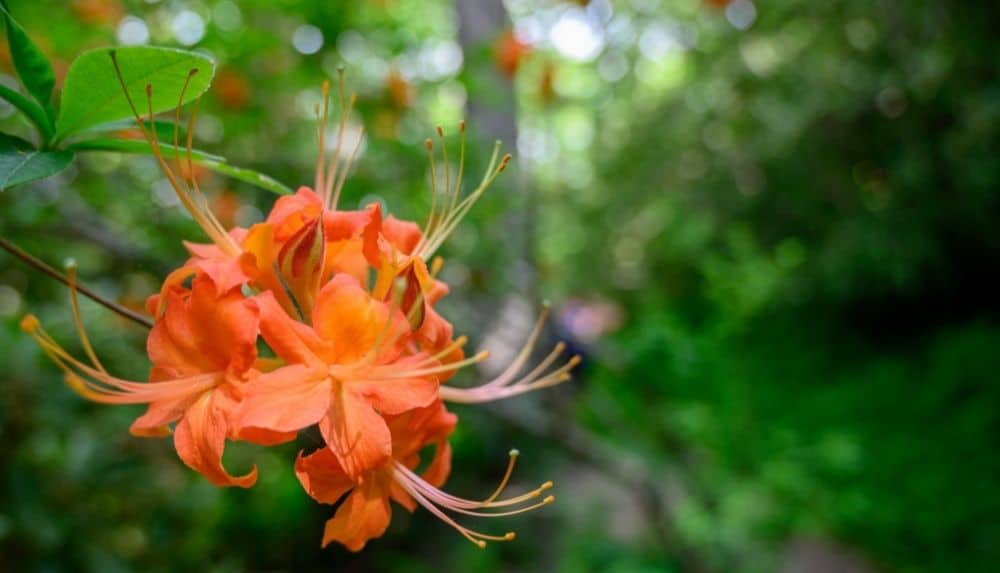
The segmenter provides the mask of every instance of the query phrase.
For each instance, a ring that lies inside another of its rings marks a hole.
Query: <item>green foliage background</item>
[[[479,551],[425,512],[396,511],[390,532],[358,554],[318,546],[323,522],[333,511],[308,499],[294,479],[290,461],[311,438],[274,450],[235,446],[226,455],[234,471],[258,463],[261,482],[250,491],[218,490],[178,462],[167,441],[134,439],[126,428],[139,409],[98,407],[76,398],[16,323],[33,311],[72,349],[73,336],[64,289],[5,255],[0,261],[0,571],[612,571],[794,571],[791,547],[810,539],[883,572],[993,571],[1000,560],[998,321],[997,286],[1000,82],[994,26],[1000,15],[988,2],[759,2],[745,30],[747,3],[593,0],[585,11],[572,2],[507,1],[508,14],[524,34],[572,13],[588,19],[604,40],[600,53],[588,61],[573,60],[543,42],[523,62],[513,84],[519,142],[511,142],[519,169],[479,206],[445,251],[454,292],[446,307],[460,328],[483,341],[483,317],[499,315],[505,292],[550,299],[562,314],[553,333],[569,339],[588,358],[572,386],[490,410],[462,408],[451,491],[473,497],[492,488],[511,446],[522,450],[518,482],[557,481],[556,505],[490,528],[518,530],[519,540]],[[187,9],[199,16],[205,32],[190,48],[208,51],[221,68],[196,130],[198,146],[294,186],[311,183],[315,149],[312,114],[320,83],[344,63],[371,136],[345,191],[347,207],[382,199],[393,213],[419,220],[429,207],[424,139],[437,123],[454,127],[468,104],[500,106],[508,81],[496,76],[491,36],[466,47],[461,70],[434,63],[433,54],[458,49],[453,3],[444,0],[286,1],[9,1],[11,10],[54,63],[57,79],[82,50],[116,43],[125,16],[145,22],[152,44],[180,46],[177,16]],[[152,160],[93,153],[56,177],[0,192],[0,234],[52,263],[74,256],[83,280],[114,299],[141,300],[185,255],[180,240],[200,240],[197,229],[172,201]],[[122,376],[145,377],[143,332],[87,302],[83,311],[102,359]],[[239,198],[236,221],[253,222],[275,199],[270,193],[212,175],[204,186]],[[574,320],[571,303],[623,317],[594,340]],[[304,23],[320,29],[325,41],[317,54],[297,53],[291,38]],[[401,106],[385,85],[393,67],[409,79],[415,98]],[[470,174],[477,175],[488,150],[485,129],[473,124]],[[1,130],[28,137],[28,124],[0,102]],[[513,227],[531,237],[527,269],[506,235]],[[0,57],[0,82],[17,87],[8,58]]]

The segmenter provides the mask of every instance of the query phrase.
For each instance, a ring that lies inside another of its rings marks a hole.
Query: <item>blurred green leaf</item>
[[[151,147],[147,141],[140,139],[95,138],[81,141],[69,145],[68,149],[76,151],[108,151],[132,154],[140,154],[153,155]],[[186,160],[188,152],[185,147],[176,148],[171,144],[162,141],[159,145],[166,161],[173,161],[175,150],[179,152],[181,160]],[[205,161],[224,162],[224,157],[193,149],[191,153],[192,160],[200,163]]]
[[[114,134],[120,132],[134,130],[138,132],[138,126],[136,120],[131,118],[102,123],[77,133],[74,139],[90,138],[100,134]],[[172,142],[174,138],[174,120],[156,119],[151,123],[146,121],[145,126],[148,130],[151,126],[158,140],[164,142]],[[187,130],[182,121],[177,130],[178,141],[185,142]],[[76,142],[67,146],[72,147]]]
[[[45,110],[47,115],[51,120],[54,116],[54,111],[51,105],[51,98],[55,83],[55,78],[52,66],[48,60],[10,13],[5,6],[0,5],[0,9],[4,14],[7,30],[8,44],[14,65],[20,80],[26,89]]]
[[[278,194],[291,194],[293,190],[271,177],[251,169],[238,167],[227,164],[225,158],[198,150],[191,150],[191,159],[201,165],[214,171]],[[99,138],[81,141],[70,145],[69,149],[77,151],[109,151],[133,154],[153,155],[150,145],[144,140],[110,139]],[[160,146],[165,158],[169,161],[173,161],[175,148],[172,144],[161,142]],[[183,147],[179,149],[181,161],[185,160],[188,152]]]
[[[194,100],[208,89],[216,67],[212,60],[202,55],[176,49],[141,46],[115,48],[104,48],[86,52],[74,61],[67,75],[63,90],[60,114],[56,124],[56,139],[61,140],[67,136],[106,122],[134,117],[114,69],[112,53],[116,56],[123,81],[139,113],[144,115],[173,109],[179,104]],[[146,86],[151,86],[151,97],[147,98]]]
[[[51,176],[65,169],[70,163],[74,156],[73,152],[64,150],[56,151],[44,151],[35,149],[29,142],[16,137],[0,133],[0,190],[4,190],[19,184]]]
[[[17,91],[10,88],[0,83],[0,98],[2,98],[19,110],[37,127],[45,140],[50,139],[54,131],[54,127],[45,110],[37,103]]]
[[[220,161],[210,159],[208,160],[200,161],[200,164],[215,171],[266,190],[279,194],[292,194],[293,190],[273,178],[269,176],[250,169],[237,167],[230,165]]]

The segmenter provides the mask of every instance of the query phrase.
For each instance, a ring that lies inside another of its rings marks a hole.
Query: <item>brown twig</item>
[[[23,250],[0,235],[0,247],[30,266],[68,286],[71,284],[65,275],[44,262]],[[103,297],[87,287],[77,283],[76,288],[78,292],[110,310],[147,328],[152,328],[154,322],[150,318],[122,306]]]

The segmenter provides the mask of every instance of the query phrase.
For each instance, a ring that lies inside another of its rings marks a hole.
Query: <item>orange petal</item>
[[[436,378],[432,376],[419,378],[402,378],[398,379],[369,381],[365,380],[349,380],[351,390],[361,396],[376,409],[383,414],[388,415],[400,414],[406,411],[427,406],[437,399],[439,386]],[[396,362],[404,367],[407,362],[413,363],[422,360],[422,355],[418,355],[406,360]]]
[[[155,325],[147,340],[147,350],[154,367],[171,370],[183,375],[191,375],[228,370],[234,374],[241,374],[251,367],[256,357],[256,344],[259,316],[259,311],[254,301],[245,299],[237,289],[216,298],[214,284],[208,276],[200,275],[195,280],[189,293],[173,289],[166,293],[166,307],[164,315]]]
[[[309,495],[318,502],[329,504],[333,504],[356,484],[345,474],[336,457],[328,448],[322,448],[304,458],[300,452],[296,460],[295,467],[296,474],[302,486]]]
[[[387,528],[391,518],[391,510],[388,499],[388,485],[389,477],[380,475],[376,479],[368,480],[365,484],[358,486],[338,509],[334,517],[326,522],[322,544],[324,547],[335,540],[351,551],[356,552],[361,550],[369,540],[381,536]]]
[[[422,475],[423,480],[436,487],[442,486],[445,482],[451,471],[452,451],[449,441],[443,440],[436,444],[434,457]]]
[[[130,427],[130,433],[135,436],[142,437],[162,437],[170,434],[170,430],[167,424],[175,421],[181,417],[197,396],[189,396],[183,398],[171,400],[163,400],[151,403],[144,414],[135,420]]]
[[[328,352],[328,344],[321,340],[311,328],[290,318],[271,292],[265,292],[255,297],[261,312],[260,328],[262,337],[276,354],[287,362],[305,364],[318,367],[326,364],[320,357]]]
[[[326,211],[323,216],[325,234],[330,241],[353,239],[359,237],[366,227],[370,225],[376,215],[380,215],[380,211],[377,211],[370,205],[367,209],[351,211]]]
[[[243,257],[249,255],[245,253],[238,257],[230,257],[218,259],[192,259],[189,263],[210,278],[216,287],[216,296],[222,296],[229,291],[237,287],[250,282],[253,277],[248,271],[248,266]]]
[[[308,222],[321,215],[323,208],[321,199],[310,189],[304,186],[299,188],[295,195],[290,195],[283,196],[277,200],[267,218],[267,223],[274,225],[274,236],[276,241],[283,242],[293,235]]]
[[[390,498],[398,503],[411,513],[415,511],[418,507],[417,503],[410,494],[403,489],[394,479],[390,485]]]
[[[419,241],[422,235],[420,228],[417,224],[409,221],[401,221],[390,215],[382,221],[382,226],[381,230],[384,237],[395,247],[404,254],[410,255]]]
[[[387,336],[384,332],[389,313],[388,305],[372,298],[354,277],[342,274],[336,276],[323,287],[318,295],[312,314],[313,326],[317,334],[333,345],[334,353],[331,357],[332,362],[342,364],[357,361],[372,349],[380,336]]]
[[[175,447],[179,456],[188,466],[202,474],[215,485],[224,486],[237,486],[247,488],[255,483],[257,476],[257,469],[255,465],[246,475],[235,477],[230,475],[222,466],[222,456],[227,432],[226,413],[214,403],[215,390],[206,392],[187,409],[177,426],[174,436]]]
[[[391,460],[392,440],[389,430],[384,420],[372,407],[366,399],[350,391],[346,384],[338,383],[332,394],[329,412],[319,421],[319,427],[329,447],[348,476],[356,482],[362,481],[366,473],[381,468]]]
[[[330,406],[331,386],[323,371],[318,371],[303,365],[290,365],[258,376],[244,387],[244,398],[234,418],[238,436],[243,440],[262,435],[255,432],[254,428],[275,432],[295,432],[316,423],[327,414]]]

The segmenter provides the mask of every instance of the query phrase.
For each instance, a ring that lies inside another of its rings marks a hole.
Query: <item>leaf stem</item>
[[[30,266],[68,286],[70,281],[65,275],[44,262],[23,250],[0,235],[0,247]],[[75,286],[78,292],[110,310],[147,328],[152,328],[154,323],[150,318],[122,306],[103,297],[87,287],[77,282]]]

